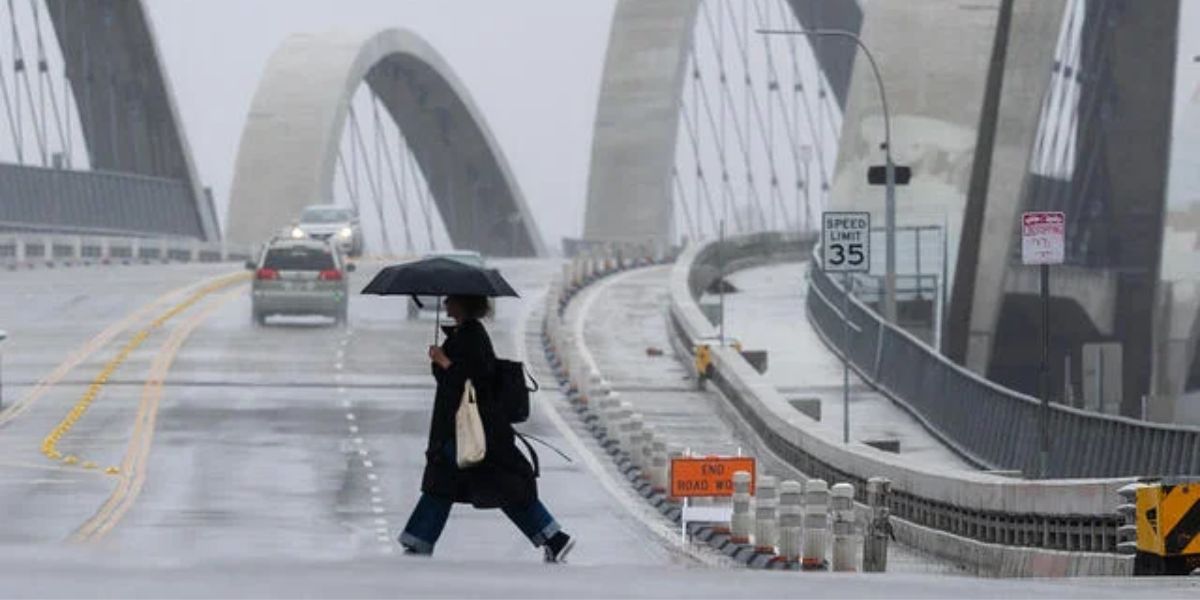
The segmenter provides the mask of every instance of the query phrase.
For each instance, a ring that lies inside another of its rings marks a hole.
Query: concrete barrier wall
[[[898,518],[897,537],[918,549],[958,561],[984,575],[1080,575],[1125,574],[1130,567],[1128,559],[1116,554],[1117,490],[1133,478],[1049,480],[1021,480],[975,471],[939,471],[912,465],[900,458],[859,443],[846,445],[797,411],[732,348],[713,347],[711,380],[739,415],[773,453],[809,476],[853,483],[861,493],[869,476],[884,476],[893,480],[893,514]],[[780,234],[760,234],[735,239],[688,248],[678,259],[671,276],[669,318],[675,347],[689,352],[698,344],[715,340],[716,331],[697,306],[698,294],[719,276],[717,256],[725,263],[724,273],[741,268],[804,256],[814,239]]]
[[[255,253],[252,248],[229,244],[204,242],[188,238],[121,237],[28,233],[0,234],[0,266],[13,270],[25,268],[144,262],[212,262],[243,261],[251,259]]]

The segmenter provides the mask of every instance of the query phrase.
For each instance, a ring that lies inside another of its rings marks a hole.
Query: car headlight
[[[353,229],[349,227],[345,227],[340,230],[338,234],[340,238],[345,239],[350,239],[353,235]]]
[[[298,227],[294,227],[291,231],[291,237],[295,239],[301,239],[306,237],[304,230]]]

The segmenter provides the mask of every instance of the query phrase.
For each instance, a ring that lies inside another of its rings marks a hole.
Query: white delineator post
[[[672,491],[672,485],[670,481],[671,460],[678,458],[682,458],[685,454],[684,450],[680,445],[668,445],[666,452],[666,462],[665,471],[663,476],[666,489],[667,501],[679,503],[683,499],[671,495]]]
[[[625,429],[626,433],[623,437],[622,442],[622,448],[630,459],[631,463],[636,466],[637,460],[635,449],[635,445],[639,442],[644,426],[644,416],[640,413],[634,413],[630,416]]]
[[[826,560],[828,531],[828,490],[827,483],[820,479],[813,479],[806,482],[805,487],[804,509],[805,513],[804,522],[802,556],[802,567],[806,569],[823,569],[828,564]]]
[[[778,537],[777,526],[777,509],[778,505],[777,484],[777,479],[772,476],[763,475],[759,477],[755,492],[755,541],[756,551],[775,554]]]
[[[856,517],[854,503],[854,487],[848,483],[837,483],[830,489],[831,509],[833,520],[833,534],[832,571],[849,572],[857,571],[857,545],[854,540]]]
[[[593,369],[588,376],[585,388],[581,390],[581,398],[584,404],[588,405],[601,396],[601,391],[605,383],[599,372]]]
[[[751,487],[752,475],[746,471],[736,471],[732,476],[733,492],[732,496],[733,512],[731,519],[731,532],[730,541],[737,544],[750,544],[751,536],[754,525],[754,516],[751,510]]]
[[[643,421],[642,427],[631,438],[631,442],[628,451],[630,458],[631,464],[638,469],[645,475],[646,467],[644,449],[648,436],[652,434],[650,427]]]
[[[620,407],[621,401],[619,392],[610,392],[605,397],[600,400],[597,406],[598,425],[603,433],[608,437],[612,437],[615,433],[612,427],[612,423],[615,416],[616,412]]]
[[[643,478],[653,487],[653,480],[654,444],[657,437],[655,431],[652,426],[647,426],[643,432],[639,447],[640,458],[639,467],[642,471]]]
[[[800,483],[791,479],[780,484],[777,514],[778,518],[778,555],[787,562],[798,562],[801,557],[801,542],[803,514],[803,489]]]
[[[614,412],[614,417],[610,422],[610,436],[615,443],[611,453],[618,453],[624,449],[627,445],[627,437],[629,433],[630,421],[633,414],[633,409],[631,404],[622,400],[618,407]]]
[[[653,441],[652,448],[652,463],[650,469],[651,475],[650,480],[652,493],[666,494],[669,483],[667,448],[665,441],[661,438],[657,438]]]

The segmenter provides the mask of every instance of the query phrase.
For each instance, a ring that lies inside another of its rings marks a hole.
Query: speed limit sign
[[[823,270],[827,272],[868,272],[870,268],[870,212],[822,212],[822,245]]]

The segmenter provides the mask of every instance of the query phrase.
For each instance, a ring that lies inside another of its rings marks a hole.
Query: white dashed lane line
[[[346,411],[347,428],[351,437],[347,442],[352,442],[366,472],[368,482],[377,483],[380,477],[374,472],[374,463],[369,458],[366,439],[359,434],[360,430],[352,401],[345,396],[347,388],[338,384],[337,392],[341,400],[340,404]],[[395,548],[388,520],[384,515],[385,511],[381,487],[377,485],[370,485],[370,510],[375,516],[374,520],[376,540],[380,545],[380,552],[384,554],[394,554]],[[349,344],[352,330],[348,330],[345,338],[340,341],[340,348],[336,350],[335,375],[336,381],[341,385],[342,379],[342,372],[345,368],[346,348]]]

